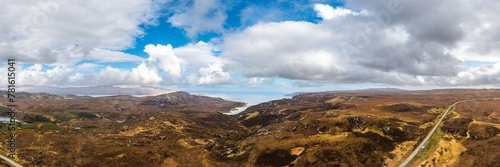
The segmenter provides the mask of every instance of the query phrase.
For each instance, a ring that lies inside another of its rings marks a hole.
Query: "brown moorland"
[[[499,106],[500,90],[480,90],[455,89],[447,90],[380,92],[327,92],[299,94],[289,99],[274,100],[249,107],[246,111],[237,115],[226,115],[221,113],[243,104],[216,98],[196,96],[181,92],[151,97],[118,96],[97,98],[66,95],[36,94],[22,93],[17,100],[21,119],[29,123],[21,125],[21,129],[17,130],[18,161],[26,166],[397,166],[414,148],[432,127],[437,119],[447,106],[457,101],[471,99],[478,100],[459,104],[451,114],[447,116],[440,130],[442,134],[429,150],[428,156],[416,159],[412,165],[457,166],[495,166],[499,157]],[[1,137],[5,142],[9,134],[3,125]],[[2,142],[0,149],[7,153],[8,143]],[[6,104],[5,97],[1,103]]]

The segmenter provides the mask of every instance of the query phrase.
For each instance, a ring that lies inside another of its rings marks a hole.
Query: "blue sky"
[[[223,25],[225,31],[235,31],[263,21],[268,22],[293,21],[302,21],[317,22],[321,20],[313,9],[311,1],[281,1],[283,2],[263,0],[261,1],[241,1],[227,2],[225,3],[227,10],[227,17]],[[158,25],[150,26],[141,26],[141,28],[145,30],[146,34],[142,37],[138,37],[135,41],[136,42],[135,46],[124,51],[124,52],[147,58],[147,54],[143,52],[144,46],[151,43],[162,44],[170,44],[174,47],[179,47],[194,42],[203,41],[207,42],[215,38],[220,38],[222,34],[221,32],[207,32],[198,34],[192,38],[188,37],[182,28],[175,27],[166,20],[170,17],[175,14],[170,7],[164,7],[161,12],[162,17],[158,18]],[[342,2],[332,1],[322,1],[334,6],[341,6]],[[253,12],[247,14],[245,13],[251,8]]]
[[[430,0],[419,1],[401,0],[313,0],[291,1],[275,0],[247,1],[195,0],[182,1],[168,0],[112,0],[103,2],[96,0],[69,2],[57,0],[37,1],[37,0],[2,3],[0,20],[1,26],[0,56],[4,62],[8,57],[18,60],[19,85],[60,86],[64,87],[100,85],[146,85],[201,92],[219,91],[236,92],[281,92],[318,91],[388,87],[411,89],[447,88],[460,87],[498,87],[500,82],[500,24],[496,21],[498,1],[491,0],[476,2],[447,0],[438,2]]]

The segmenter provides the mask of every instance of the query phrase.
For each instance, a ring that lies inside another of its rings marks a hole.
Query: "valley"
[[[244,103],[215,98],[192,95],[186,92],[178,92],[146,97],[120,96],[98,97],[47,94],[43,93],[18,93],[18,119],[24,122],[17,131],[17,162],[25,166],[212,166],[381,166],[398,166],[406,159],[437,122],[448,106],[458,101],[473,99],[481,100],[457,104],[444,119],[424,150],[419,153],[408,166],[494,166],[500,155],[497,151],[500,147],[500,123],[499,106],[500,90],[458,89],[445,89],[422,91],[355,91],[303,93],[297,94],[290,98],[270,101],[248,107],[245,111],[236,115],[226,115],[231,109],[243,106]],[[6,141],[9,131],[2,125],[0,138]],[[8,142],[3,142],[0,146],[1,152],[7,152]]]

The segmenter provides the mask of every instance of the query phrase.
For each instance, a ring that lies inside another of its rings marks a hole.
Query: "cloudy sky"
[[[500,87],[500,23],[497,18],[500,14],[500,2],[496,0],[471,1],[465,0],[304,0],[296,1],[272,0],[245,1],[241,0],[226,1],[218,0],[85,0],[77,1],[55,0],[0,0],[0,49],[1,67],[7,72],[5,60],[15,58],[17,62],[17,85],[72,86],[111,85],[144,85],[159,86],[177,89],[206,89],[240,91],[287,90],[317,90],[350,89],[377,87],[392,87],[416,89],[447,87]]]

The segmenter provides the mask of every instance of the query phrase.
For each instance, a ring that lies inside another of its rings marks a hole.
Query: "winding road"
[[[427,145],[428,141],[435,132],[441,123],[452,107],[453,107],[457,104],[463,102],[472,101],[474,100],[464,100],[456,102],[449,106],[445,112],[433,128],[428,134],[424,140],[422,140],[420,144],[415,149],[412,153],[404,162],[399,165],[399,167],[405,167],[415,156],[421,149],[422,147]]]
[[[23,166],[8,158],[2,155],[0,155],[0,159],[1,158],[11,165],[11,166],[16,167],[23,167]]]

